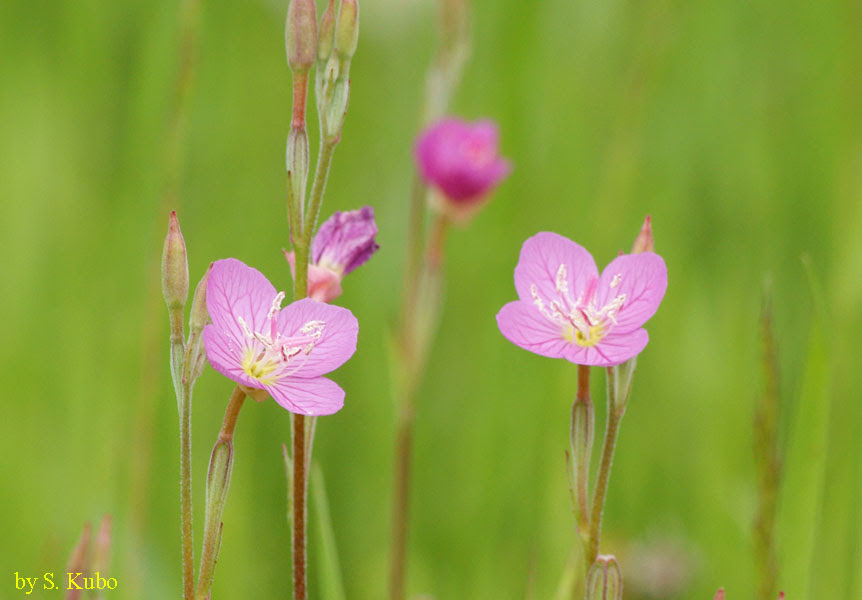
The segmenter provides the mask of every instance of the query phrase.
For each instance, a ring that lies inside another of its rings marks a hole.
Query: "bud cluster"
[[[188,340],[184,340],[183,315],[189,292],[189,273],[187,251],[176,213],[172,211],[170,215],[168,231],[165,239],[161,267],[161,284],[164,298],[169,311],[171,331],[171,357],[172,373],[177,387],[181,382],[191,384],[202,372],[205,360],[202,344],[202,332],[209,319],[205,299],[206,282],[209,270],[195,288],[190,311]]]
[[[317,48],[317,67],[315,85],[315,91],[323,138],[329,141],[337,140],[340,135],[346,113],[349,96],[349,73],[351,61],[357,47],[359,27],[359,9],[357,0],[341,0],[339,12],[336,16],[335,0],[330,0],[321,20],[320,35]]]

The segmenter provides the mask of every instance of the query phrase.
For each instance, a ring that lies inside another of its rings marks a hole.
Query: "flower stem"
[[[234,390],[228,404],[222,426],[212,452],[208,473],[203,548],[197,590],[195,596],[196,600],[208,600],[210,593],[222,535],[222,523],[221,519],[231,479],[233,458],[233,436],[238,416],[247,395],[238,385]]]
[[[292,414],[293,462],[292,502],[293,512],[293,528],[292,545],[293,567],[294,600],[307,600],[307,552],[306,543],[307,489],[308,475],[306,467],[307,462],[306,453],[306,416],[298,414]]]
[[[340,138],[322,138],[319,150],[314,179],[312,184],[309,203],[309,209],[306,214],[303,229],[303,235],[306,246],[310,246],[314,230],[316,226],[332,160],[335,148]]]
[[[178,406],[180,434],[180,478],[182,549],[183,595],[184,600],[192,600],[194,593],[194,569],[191,468],[191,384],[185,373],[186,362],[183,323],[183,310],[170,310],[171,340],[170,360],[171,364],[171,372]]]
[[[184,396],[180,410],[180,446],[181,494],[181,516],[184,598],[192,600],[194,591],[194,570],[192,488],[191,462],[192,446],[191,420],[192,404],[190,382],[182,382]]]
[[[625,410],[625,404],[618,405],[615,395],[612,368],[607,368],[608,385],[607,422],[600,464],[593,499],[590,521],[590,527],[585,562],[587,571],[598,555],[603,511],[620,423]]]
[[[590,396],[590,367],[585,365],[578,365],[578,384],[576,400],[573,409],[570,435],[572,458],[574,471],[576,514],[578,533],[583,539],[587,539],[589,528],[589,496],[588,492],[589,484],[590,460],[593,438],[593,407]]]

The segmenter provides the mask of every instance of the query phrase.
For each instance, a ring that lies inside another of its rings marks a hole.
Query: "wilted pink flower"
[[[470,123],[454,118],[446,118],[432,125],[421,134],[414,148],[415,157],[419,171],[426,182],[439,189],[449,202],[451,209],[464,209],[474,205],[480,200],[510,172],[510,163],[499,156],[499,134],[496,124],[487,120]]]
[[[342,293],[341,282],[342,278],[360,265],[364,264],[379,247],[375,240],[377,228],[372,207],[366,206],[360,209],[346,212],[336,212],[320,226],[312,244],[308,276],[308,297],[323,302],[330,302]],[[295,256],[293,251],[284,253],[291,267],[291,272],[295,277]]]
[[[206,352],[210,363],[217,371],[244,386],[266,390],[281,406],[292,412],[310,415],[324,415],[336,412],[343,406],[344,392],[335,382],[321,376],[340,366],[355,353],[358,330],[358,322],[349,310],[310,299],[301,299],[281,309],[285,294],[276,290],[263,274],[233,258],[216,261],[213,265],[207,282],[206,301],[212,324],[207,325],[203,333]]]
[[[648,333],[641,327],[656,311],[664,295],[667,284],[667,273],[663,258],[651,252],[617,256],[599,276],[593,257],[583,247],[558,234],[543,232],[528,239],[523,245],[514,277],[519,300],[506,304],[497,315],[497,323],[503,335],[516,345],[543,356],[566,359],[576,364],[602,366],[617,365],[638,354],[647,345]]]

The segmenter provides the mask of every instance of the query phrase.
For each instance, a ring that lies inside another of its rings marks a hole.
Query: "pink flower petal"
[[[265,388],[277,403],[289,411],[301,414],[319,416],[332,414],[343,408],[345,393],[342,388],[333,381],[323,377],[308,379],[286,377]]]
[[[619,334],[612,332],[600,341],[596,348],[607,362],[600,363],[601,366],[611,366],[620,364],[632,358],[640,353],[645,347],[649,340],[648,332],[642,328],[623,334]]]
[[[563,337],[560,327],[556,324],[544,317],[534,305],[523,301],[514,301],[506,304],[497,314],[496,319],[501,333],[511,342],[525,349],[540,355],[555,358],[561,358],[566,357],[569,344]]]
[[[649,252],[618,256],[603,271],[596,289],[595,306],[600,309],[620,295],[625,293],[625,300],[615,317],[616,321],[612,331],[616,333],[626,333],[640,328],[656,311],[664,296],[667,286],[667,271],[664,261],[659,255]]]
[[[251,331],[268,332],[269,328],[266,318],[277,292],[265,276],[257,270],[233,258],[216,261],[213,265],[207,282],[206,297],[208,311],[214,326],[240,348],[244,347],[247,339],[239,322],[240,316]]]
[[[262,388],[260,383],[246,374],[241,365],[245,346],[240,346],[213,324],[209,324],[204,328],[203,339],[207,358],[214,369],[223,375],[237,382],[250,387]]]
[[[294,376],[302,378],[312,378],[329,372],[339,367],[355,353],[358,333],[358,321],[348,309],[306,298],[292,303],[278,313],[278,329],[283,336],[297,336],[302,335],[299,331],[304,325],[312,321],[322,321],[324,325],[321,338],[315,343],[313,348],[305,359]]]
[[[530,287],[535,285],[539,296],[546,306],[561,296],[556,289],[557,276],[561,265],[565,265],[565,278],[573,300],[577,300],[577,295],[587,289],[593,279],[598,278],[598,271],[590,253],[580,245],[558,234],[546,232],[541,232],[527,239],[522,247],[518,264],[514,272],[515,285],[520,299],[528,303],[534,303]]]

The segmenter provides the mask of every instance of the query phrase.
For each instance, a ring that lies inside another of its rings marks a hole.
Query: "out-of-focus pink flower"
[[[414,154],[420,174],[427,183],[440,190],[448,203],[446,207],[458,213],[479,205],[487,195],[511,170],[509,162],[499,156],[499,134],[497,125],[491,121],[485,120],[471,123],[455,118],[445,118],[432,125],[421,134],[415,145]]]
[[[497,315],[498,326],[503,335],[514,344],[542,356],[565,359],[581,365],[610,366],[619,364],[638,354],[647,345],[648,333],[641,327],[657,310],[667,288],[667,272],[663,258],[651,252],[619,256],[610,263],[599,276],[594,260],[583,247],[558,234],[543,232],[528,239],[523,245],[514,277],[519,300],[506,304]]]
[[[308,276],[308,297],[323,302],[330,302],[342,293],[341,282],[343,277],[366,262],[379,247],[375,240],[377,228],[372,207],[366,206],[360,209],[344,212],[336,212],[320,226],[312,244]],[[295,256],[293,251],[284,253],[291,267],[291,273],[295,276]]]
[[[207,282],[206,303],[212,323],[204,329],[204,343],[208,359],[213,368],[243,386],[265,390],[282,406],[292,412],[309,415],[324,415],[336,412],[343,406],[344,392],[336,383],[322,376],[342,365],[355,352],[358,332],[358,322],[349,310],[304,298],[281,309],[285,292],[277,292],[264,275],[238,260],[232,258],[216,261],[213,265]]]

